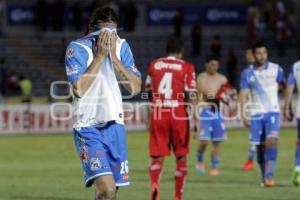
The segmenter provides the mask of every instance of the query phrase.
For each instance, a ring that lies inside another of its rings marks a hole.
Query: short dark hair
[[[254,53],[257,48],[262,48],[263,47],[267,48],[268,47],[264,44],[266,43],[264,43],[260,41],[259,42],[255,42],[252,46],[251,48]]]
[[[176,37],[172,37],[167,40],[166,51],[168,53],[179,53],[183,51],[184,47],[182,40]]]
[[[216,55],[213,54],[211,55],[206,56],[205,61],[205,63],[208,63],[213,60],[218,61],[219,61],[219,57]]]
[[[104,22],[111,22],[118,23],[118,17],[115,11],[110,7],[104,6],[106,7],[99,7],[94,10],[89,19],[89,25],[94,26],[92,25],[96,25],[99,21]]]

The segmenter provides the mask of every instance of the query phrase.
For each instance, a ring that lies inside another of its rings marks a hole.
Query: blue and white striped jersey
[[[284,73],[282,68],[278,64],[270,62],[267,62],[265,66],[262,70],[258,70],[256,66],[254,65],[247,68],[242,72],[241,77],[240,88],[241,90],[246,89],[250,89],[251,112],[251,116],[258,114],[273,112],[280,112],[280,108],[278,98],[278,87],[280,83],[284,82]]]
[[[73,126],[74,128],[95,126],[112,121],[123,124],[124,122],[123,117],[122,98],[116,73],[110,58],[109,55],[104,61],[94,81],[82,97],[78,98],[74,96],[73,99]],[[75,81],[79,79],[86,71],[93,60],[94,56],[93,47],[95,39],[101,30],[100,30],[70,43],[66,51],[65,61],[65,65],[68,82],[72,84]],[[117,41],[116,52],[118,57],[125,68],[137,76],[141,77],[141,73],[136,69],[134,58],[128,43],[123,39],[118,38]]]
[[[298,97],[296,113],[296,117],[299,118],[300,118],[300,87],[300,61],[297,62],[296,62],[292,65],[288,78],[288,85],[292,85],[294,86],[296,85],[298,92]]]

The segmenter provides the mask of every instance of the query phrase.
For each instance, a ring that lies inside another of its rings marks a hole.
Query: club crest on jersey
[[[73,56],[74,54],[74,50],[72,48],[68,48],[66,54],[67,57],[69,58]]]

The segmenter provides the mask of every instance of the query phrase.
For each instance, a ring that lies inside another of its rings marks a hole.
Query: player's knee
[[[298,139],[296,143],[296,146],[299,147],[300,147],[300,139]]]
[[[186,161],[187,159],[187,157],[185,156],[176,156],[176,161]]]
[[[207,146],[209,143],[209,141],[207,140],[201,140],[200,145],[205,146]]]
[[[97,196],[100,199],[115,200],[116,194],[116,187],[109,186],[105,186],[107,187],[104,187],[99,190],[98,189]]]
[[[273,148],[277,146],[277,139],[275,138],[268,138],[267,141],[267,147],[269,148]]]
[[[151,156],[153,162],[154,161],[158,161],[163,162],[164,161],[164,157],[156,156]]]
[[[219,141],[213,141],[212,143],[214,147],[219,147],[221,142]]]

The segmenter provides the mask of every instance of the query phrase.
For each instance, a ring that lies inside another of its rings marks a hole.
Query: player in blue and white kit
[[[280,109],[278,99],[278,90],[280,86],[284,81],[284,76],[283,69],[277,64],[268,61],[268,55],[266,46],[262,42],[258,42],[253,45],[252,49],[255,60],[255,65],[244,70],[241,75],[241,80],[240,87],[241,91],[240,98],[243,122],[245,126],[250,128],[250,143],[257,145],[257,161],[260,168],[263,186],[270,187],[274,186],[274,175],[277,159],[278,152],[277,145],[277,140],[279,139],[280,121]],[[248,94],[251,100],[250,108],[246,104]],[[250,117],[246,116],[246,111],[250,111]]]
[[[255,157],[256,151],[256,145],[254,144],[250,144],[248,151],[248,158],[246,162],[242,164],[241,169],[245,171],[250,171],[254,169],[254,165],[253,161]],[[253,63],[255,62],[254,56],[251,48],[248,48],[246,51],[245,56],[248,66],[247,64],[247,68],[251,67],[249,68],[253,67]]]
[[[128,44],[124,39],[120,39],[117,34],[117,15],[110,7],[102,7],[95,10],[91,16],[89,21],[87,35],[70,43],[66,51],[65,64],[68,82],[72,85],[73,99],[73,132],[75,145],[82,163],[84,173],[85,185],[87,187],[94,185],[96,192],[95,200],[116,200],[116,195],[117,187],[124,186],[129,184],[129,174],[126,136],[123,117],[122,98],[119,86],[119,81],[132,94],[139,93],[141,86],[141,75],[135,66],[134,59]]]
[[[293,118],[293,114],[291,110],[291,102],[292,96],[295,86],[296,85],[298,92],[298,94],[299,95],[300,87],[300,61],[297,62],[293,64],[290,72],[288,78],[287,86],[285,96],[284,112],[284,116],[286,120],[291,121]],[[298,99],[297,105],[296,108],[297,128],[298,132],[297,137],[296,147],[295,162],[295,167],[292,178],[293,183],[295,186],[299,186],[300,174],[300,97],[298,96]]]

